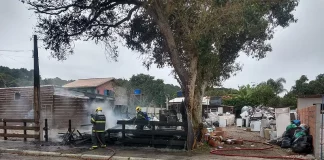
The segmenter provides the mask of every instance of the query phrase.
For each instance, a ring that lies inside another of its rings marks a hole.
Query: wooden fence
[[[182,126],[183,128],[186,124],[183,122],[174,122],[152,121],[140,121],[118,120],[117,123],[118,124],[122,125],[122,129],[108,129],[107,131],[109,139],[110,139],[111,132],[112,133],[117,133],[121,132],[122,133],[122,137],[120,140],[125,143],[147,144],[152,146],[157,145],[177,146],[181,146],[185,147],[187,132],[183,130],[167,129],[168,128],[162,129],[163,128],[158,129],[155,127],[162,127],[160,126],[169,127]],[[152,127],[150,128],[152,129],[148,130],[126,129],[126,125],[148,125],[148,124]],[[137,136],[130,138],[126,136],[126,133],[132,133],[133,135],[137,135]],[[178,136],[182,138],[175,138],[173,137]]]
[[[0,126],[0,129],[3,129],[3,133],[0,133],[0,137],[4,137],[4,140],[7,140],[8,137],[11,137],[24,138],[24,141],[27,141],[27,138],[32,138],[39,139],[40,137],[40,133],[39,135],[40,128],[35,126],[28,126],[27,123],[34,123],[34,119],[0,119],[0,123],[1,121],[3,124],[3,126]],[[23,131],[23,134],[20,134],[8,133],[8,130],[16,130]],[[27,134],[27,130],[33,130],[36,132],[38,132],[38,134]],[[17,126],[20,122],[23,125],[21,126]]]

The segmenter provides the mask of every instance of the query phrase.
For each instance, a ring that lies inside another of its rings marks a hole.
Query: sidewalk
[[[50,143],[45,143],[37,144],[33,142],[12,141],[6,140],[8,141],[0,141],[0,151],[3,153],[16,153],[25,155],[40,156],[44,156],[67,157],[81,159],[106,159],[113,153],[106,149],[99,149],[91,151],[88,150],[88,146],[81,146],[77,147],[67,146],[61,146]],[[260,160],[256,158],[228,157],[224,157],[210,154],[208,150],[200,153],[194,152],[190,153],[183,150],[158,149],[146,147],[131,147],[113,146],[109,148],[116,150],[115,157],[114,155],[113,160],[175,160],[173,159],[182,160],[207,160],[211,159],[234,160],[253,160]]]

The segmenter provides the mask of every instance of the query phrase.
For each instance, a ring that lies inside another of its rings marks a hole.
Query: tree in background
[[[206,89],[205,96],[229,96],[235,94],[239,93],[238,92],[238,90],[237,89],[227,88],[221,88],[207,87]]]
[[[309,95],[324,94],[324,74],[319,74],[314,80],[308,81],[310,80],[306,77],[308,76],[303,75],[297,80],[296,80],[295,84],[292,88],[292,92],[296,95]]]
[[[271,78],[272,79],[270,79],[265,82],[263,83],[265,83],[269,86],[274,90],[276,95],[278,95],[283,92],[286,91],[287,91],[284,87],[284,83],[286,83],[286,80],[283,78],[279,78],[276,80],[275,80]]]
[[[141,92],[145,95],[143,95],[146,100],[148,103],[152,103],[159,106],[165,103],[165,99],[164,84],[163,80],[159,79],[157,79],[155,80],[153,76],[142,74],[137,74],[139,75],[134,75],[131,77],[129,81],[132,88],[133,89],[141,89]]]
[[[174,68],[175,75],[184,93],[187,110],[188,126],[188,150],[193,148],[195,134],[201,121],[201,100],[207,86],[213,86],[230,77],[231,74],[239,70],[240,66],[234,62],[241,50],[253,57],[260,59],[265,57],[266,52],[271,51],[271,46],[267,43],[273,36],[274,30],[277,26],[286,27],[292,22],[297,22],[291,13],[298,4],[298,0],[263,1],[255,0],[196,0],[192,1],[184,0],[113,0],[93,1],[89,0],[73,1],[69,0],[63,1],[53,1],[21,0],[28,3],[36,13],[40,14],[37,26],[37,32],[41,34],[46,49],[52,49],[52,55],[60,60],[65,59],[67,55],[73,53],[73,41],[82,40],[93,40],[104,43],[112,58],[116,59],[118,55],[116,44],[119,37],[124,39],[128,48],[139,51],[148,57],[144,63],[148,68],[152,63],[156,63],[160,68],[168,64]]]
[[[136,75],[133,75],[130,79],[129,81],[125,79],[117,79],[117,85],[121,86],[127,89],[128,91],[128,95],[133,94],[135,88],[136,89],[141,89],[141,90],[144,95],[144,99],[148,103],[144,105],[148,105],[151,103],[158,106],[162,105],[165,106],[166,96],[171,99],[176,97],[176,93],[181,89],[179,88],[181,87],[170,84],[164,84],[164,81],[160,79],[156,79],[152,76],[144,74],[140,74]]]
[[[46,78],[42,80],[41,81],[41,85],[51,85],[62,86],[68,83],[73,82],[73,80],[63,80],[57,77],[55,78]]]

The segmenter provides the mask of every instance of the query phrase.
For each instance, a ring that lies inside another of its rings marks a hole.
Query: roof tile
[[[115,78],[109,77],[111,78],[98,78],[84,79],[80,79],[73,82],[67,84],[62,87],[66,88],[79,88],[92,87],[96,87],[101,85],[114,79]]]

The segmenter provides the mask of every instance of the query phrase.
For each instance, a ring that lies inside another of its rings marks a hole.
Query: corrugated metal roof
[[[84,79],[80,79],[73,82],[67,84],[62,87],[66,88],[79,88],[92,87],[96,87],[101,85],[114,79],[115,78],[109,77],[111,78],[98,78]]]
[[[34,88],[34,86],[23,86],[19,87],[14,87],[0,88],[1,89],[19,89],[30,88]],[[54,85],[40,85],[40,87],[57,87]]]

